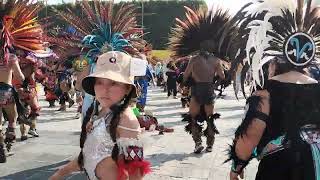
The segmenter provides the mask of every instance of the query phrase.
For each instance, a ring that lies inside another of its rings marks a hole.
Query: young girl
[[[143,179],[143,176],[150,171],[149,164],[143,157],[143,144],[139,138],[140,132],[140,125],[132,110],[128,106],[131,98],[136,97],[136,89],[134,83],[134,75],[141,75],[141,71],[132,68],[137,66],[140,70],[141,61],[138,66],[133,64],[138,60],[133,58],[125,53],[113,51],[101,55],[98,59],[95,73],[91,74],[82,81],[83,89],[89,94],[95,96],[97,102],[89,108],[83,121],[80,143],[81,151],[78,158],[69,163],[54,174],[50,180],[60,179],[74,171],[84,170],[89,180],[120,180],[124,179],[137,180]],[[145,67],[141,70],[145,72]]]

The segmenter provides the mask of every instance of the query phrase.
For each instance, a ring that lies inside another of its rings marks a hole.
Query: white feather
[[[235,57],[236,59],[239,55],[241,50],[239,48],[238,50]]]
[[[249,6],[242,11],[247,12],[246,15],[246,16],[250,17],[254,17],[259,14],[265,11],[267,11],[275,16],[277,15],[281,15],[282,13],[281,9],[285,9],[284,8],[288,9],[292,12],[294,12],[296,10],[297,6],[296,0],[264,0],[266,1],[255,2],[253,5]]]
[[[254,82],[254,89],[256,89],[256,85],[263,86],[264,84],[264,79],[263,75],[262,66],[271,60],[273,58],[265,57],[267,47],[270,47],[270,42],[272,39],[272,37],[267,35],[267,31],[272,31],[272,26],[269,22],[270,18],[276,16],[282,16],[282,9],[286,8],[293,12],[296,10],[297,5],[295,0],[264,0],[266,1],[256,2],[250,6],[249,6],[243,10],[246,14],[247,17],[254,17],[263,12],[267,12],[263,20],[254,20],[247,25],[247,28],[250,29],[246,46],[246,53],[248,58],[252,50],[256,51],[255,52],[252,58],[248,62],[252,68],[252,75]],[[267,51],[270,53],[271,51]]]

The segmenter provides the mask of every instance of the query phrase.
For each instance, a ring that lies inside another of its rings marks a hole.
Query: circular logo
[[[109,60],[109,62],[115,64],[117,60],[115,57],[111,57]]]
[[[305,33],[301,32],[293,34],[289,37],[285,44],[284,51],[284,53],[289,62],[296,66],[304,66],[310,62],[314,57],[316,53],[316,48],[315,43],[311,36]]]

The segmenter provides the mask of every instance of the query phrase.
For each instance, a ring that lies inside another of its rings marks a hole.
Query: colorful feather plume
[[[10,51],[10,49],[21,49],[30,52],[35,52],[40,50],[44,50],[42,35],[43,35],[43,31],[41,26],[37,19],[37,15],[41,8],[41,5],[30,0],[9,0],[5,2],[0,1],[0,20],[3,28],[1,35],[1,57],[6,61],[8,61],[8,54]]]
[[[106,2],[102,2],[98,0],[91,1],[83,0],[80,4],[84,13],[84,18],[76,16],[72,11],[66,12],[55,10],[56,13],[63,19],[72,26],[80,33],[83,38],[82,40],[83,44],[87,51],[89,56],[94,56],[104,51],[116,50],[117,51],[124,51],[130,53],[134,53],[138,49],[134,46],[138,46],[141,39],[142,29],[138,28],[136,18],[137,14],[135,13],[136,9],[133,5],[127,4],[122,4],[119,9],[115,9],[113,1]]]

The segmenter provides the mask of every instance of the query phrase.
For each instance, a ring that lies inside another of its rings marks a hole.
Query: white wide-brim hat
[[[140,59],[134,58],[127,54],[122,52],[116,51],[111,51],[100,55],[97,61],[95,72],[84,78],[82,82],[82,86],[85,92],[91,95],[95,96],[94,86],[95,82],[95,78],[103,78],[122,83],[132,85],[135,91],[133,97],[137,97],[136,85],[135,87],[134,78],[136,76],[144,76],[146,73],[147,61]]]

